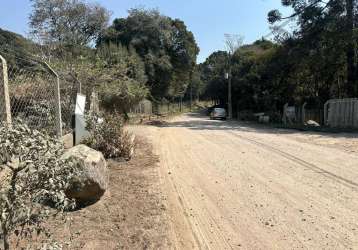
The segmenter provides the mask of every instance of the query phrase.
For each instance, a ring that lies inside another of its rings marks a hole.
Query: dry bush
[[[124,130],[123,125],[123,120],[119,114],[115,113],[112,115],[104,115],[102,123],[97,121],[101,120],[96,117],[92,117],[87,120],[88,127],[86,128],[90,131],[90,136],[83,141],[84,144],[98,151],[102,152],[105,158],[123,158],[129,160],[133,154],[134,146],[134,140],[132,135],[128,132]]]
[[[0,187],[0,221],[2,234],[4,238],[4,248],[9,250],[8,238],[13,232],[17,235],[17,239],[30,236],[34,233],[44,233],[48,236],[41,226],[41,222],[49,216],[75,208],[75,201],[67,199],[64,192],[68,187],[71,178],[75,175],[76,169],[76,163],[72,160],[61,160],[60,158],[64,150],[63,146],[61,142],[47,135],[35,130],[30,129],[20,121],[14,124],[12,128],[6,127],[0,127],[0,175],[2,184]]]

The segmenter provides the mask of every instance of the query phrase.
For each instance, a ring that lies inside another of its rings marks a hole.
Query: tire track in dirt
[[[258,141],[239,135],[233,132],[227,132],[234,136],[247,141],[260,147],[264,148],[269,151],[279,155],[296,163],[313,171],[318,174],[322,174],[331,179],[351,188],[358,189],[358,183],[342,177],[335,174],[308,162],[293,155],[276,148]]]
[[[247,243],[253,249],[267,249],[267,246],[270,245],[276,249],[281,248],[273,241],[270,243],[266,242],[265,244],[260,244],[260,235],[261,237],[261,242],[263,238],[267,239],[271,237],[269,233],[263,237],[264,232],[260,231],[261,235],[258,234],[260,228],[253,229],[248,232],[246,231],[254,226],[251,220],[254,218],[259,218],[260,214],[255,212],[257,210],[251,210],[250,213],[246,213],[246,217],[251,219],[245,219],[242,228],[246,228],[243,230],[235,231],[236,233],[243,234],[243,232],[246,238],[242,241]],[[194,134],[190,130],[185,132],[193,134],[189,137],[198,139],[198,135],[202,141],[199,142],[204,145],[212,145],[207,148],[216,148],[215,150],[211,150],[217,152],[221,150],[227,153],[227,155],[230,151],[232,155],[237,155],[237,147],[233,147],[234,144],[236,146],[240,144],[239,142],[234,143],[231,140],[230,143],[223,144],[219,144],[220,141],[219,138],[224,139],[222,138],[228,139],[222,134],[214,136],[211,133],[210,136],[202,134]],[[270,190],[274,193],[280,194],[285,187],[283,186],[280,187],[282,188],[265,185],[265,189]],[[228,199],[234,201],[238,198],[234,194],[223,189],[222,192],[229,194]],[[198,155],[192,157],[192,164],[196,162],[202,157],[207,155],[196,154]],[[295,204],[299,207],[298,197],[290,199],[290,205]],[[295,236],[294,237],[296,240],[296,244],[299,243],[303,245],[305,243],[299,238]],[[263,186],[264,180],[261,176],[255,175],[256,180],[260,180]],[[231,212],[223,207],[224,211],[220,211],[223,215]],[[280,195],[279,197],[282,202],[287,202],[287,195],[284,200]],[[209,190],[205,191],[214,195],[214,193]],[[201,162],[205,162],[204,158]],[[251,233],[253,235],[248,235]],[[200,184],[203,185],[203,183]]]
[[[171,218],[170,217],[171,225],[171,235],[173,242],[173,249],[200,249],[200,242],[196,234],[194,234],[191,228],[191,224],[184,210],[185,204],[184,196],[181,191],[173,180],[169,174],[171,170],[168,157],[169,147],[162,147],[157,146],[163,144],[164,135],[163,137],[160,130],[159,141],[155,142],[159,151],[160,158],[162,167],[160,172],[161,172],[162,179],[166,182],[163,186],[167,189],[168,204]],[[174,193],[176,196],[171,195]]]
[[[241,228],[245,228],[245,230],[243,230],[237,231],[237,229],[225,230],[225,233],[232,232],[234,232],[231,234],[236,234],[245,235],[245,240],[244,238],[243,242],[249,240],[249,244],[251,247],[255,246],[255,249],[266,249],[265,245],[267,246],[269,243],[262,245],[259,240],[259,236],[255,236],[256,234],[254,229],[247,231],[250,227],[250,222],[249,220],[245,218],[244,221],[245,221]],[[200,157],[200,151],[197,156],[191,157],[190,162],[189,160],[187,164],[185,160],[182,160],[188,158],[186,157],[182,157],[180,158],[180,162],[185,163],[184,166],[191,166],[194,170],[202,169],[202,167],[200,167],[200,163],[202,163],[206,160],[202,161],[198,160],[199,155]],[[181,140],[178,138],[181,138],[179,131],[176,131],[175,135],[177,135],[176,141],[167,141],[169,145],[172,144],[177,145],[181,143],[177,140]],[[203,137],[204,140],[197,144],[201,144],[201,142],[206,142],[202,144],[206,145],[210,144],[211,146],[220,147],[215,143],[207,142],[206,143],[207,138]],[[207,197],[209,198],[215,196],[215,193],[210,192],[210,190],[205,190],[206,196]],[[205,185],[200,179],[196,179],[196,181],[198,181],[197,185],[200,186]],[[233,193],[233,195],[228,197],[229,200],[235,201],[236,198]],[[216,211],[217,214],[223,215],[230,211],[225,212],[221,211]],[[224,190],[223,188],[222,192],[224,193],[231,194],[230,190]],[[176,149],[172,152],[177,152],[182,150],[184,148],[174,148]],[[199,138],[196,136],[192,135],[191,138],[196,140]],[[207,225],[199,224],[202,228],[207,228]],[[227,229],[227,227],[232,223],[227,223],[231,221],[226,221],[227,225],[225,225]],[[223,226],[219,227],[217,223],[214,224],[216,224],[218,229],[223,229]],[[225,151],[231,151],[233,150],[225,147]],[[213,209],[215,206],[213,208],[214,200],[209,208]],[[224,249],[223,247],[219,248],[217,247],[213,247],[213,249]],[[173,162],[177,161],[177,157],[172,159]],[[222,239],[226,241],[226,237],[222,235]],[[189,131],[185,131],[185,133],[190,133]],[[207,167],[204,162],[203,166]],[[194,176],[196,171],[193,171]],[[203,175],[205,175],[205,172],[202,172]],[[217,218],[216,220],[220,221],[221,220]],[[272,245],[276,244],[272,242],[271,245]],[[211,193],[211,196],[207,195]],[[246,217],[250,219],[250,216]],[[268,234],[266,238],[270,236]],[[220,182],[224,183],[224,181]],[[198,164],[195,163],[198,162]],[[297,241],[299,241],[298,238]],[[235,246],[238,247],[238,245]],[[187,194],[188,196],[188,191]],[[251,234],[252,236],[249,235]],[[251,237],[254,236],[253,238]],[[232,245],[231,248],[233,247]]]
[[[222,232],[214,217],[212,215],[214,211],[209,211],[207,207],[201,207],[200,213],[196,213],[195,216],[190,216],[189,220],[191,227],[193,231],[196,236],[198,242],[200,242],[200,248],[207,249],[233,249],[229,242],[227,241],[225,236]],[[187,180],[175,174],[175,177],[171,178],[174,186],[179,195],[179,199],[186,214],[187,217],[189,213],[193,213],[192,208],[196,206],[195,201],[201,200],[201,197],[197,194],[200,192],[192,192],[190,198],[184,194],[191,191],[186,189],[192,185]],[[171,158],[171,162],[179,162],[185,166],[193,165],[193,162],[188,155],[184,153],[179,159],[177,154],[170,154]],[[174,152],[178,150],[178,148],[173,149],[170,145],[180,145],[169,133],[166,135],[168,148],[168,152]],[[169,168],[169,170],[173,171],[173,168]],[[210,208],[215,209],[211,205]],[[174,184],[176,181],[177,185]]]

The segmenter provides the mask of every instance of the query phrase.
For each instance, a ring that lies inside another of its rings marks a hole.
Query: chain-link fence
[[[139,102],[139,104],[134,106],[135,107],[130,108],[130,114],[141,114],[152,115],[153,111],[152,102],[146,99]]]
[[[0,97],[0,117],[3,123],[7,123],[17,121],[26,123],[31,128],[45,131],[50,134],[62,136],[62,126],[60,98],[59,78],[57,74],[50,66],[45,63],[30,59],[17,57],[13,58],[7,62],[6,58],[2,57],[1,70],[0,76],[1,80]]]
[[[67,134],[72,132],[73,124],[73,116],[75,109],[77,93],[81,93],[81,85],[80,81],[76,78],[75,73],[71,72],[58,72],[60,83],[60,93],[61,113],[63,134]]]
[[[157,115],[162,116],[183,112],[188,112],[190,109],[190,102],[186,101],[171,102],[167,102],[163,101],[164,102],[154,102],[153,105],[153,114]]]

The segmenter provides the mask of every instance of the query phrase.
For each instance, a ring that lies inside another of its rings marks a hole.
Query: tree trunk
[[[347,14],[346,21],[347,43],[346,47],[347,67],[347,94],[349,97],[353,97],[357,95],[357,81],[355,73],[356,73],[355,60],[354,35],[353,31],[354,29],[353,4],[354,0],[346,0],[346,6]]]
[[[4,242],[3,246],[4,250],[9,250],[10,248],[10,247],[8,240],[8,236],[9,238],[6,226],[3,226],[2,231],[3,229],[3,244]]]

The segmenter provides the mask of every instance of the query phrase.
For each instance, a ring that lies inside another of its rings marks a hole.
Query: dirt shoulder
[[[121,162],[109,161],[110,177],[110,188],[102,200],[93,205],[78,211],[67,214],[64,222],[58,219],[47,222],[47,227],[52,233],[53,239],[63,245],[64,249],[167,249],[171,247],[168,237],[168,226],[166,214],[167,210],[158,180],[159,174],[158,158],[153,154],[151,145],[146,142],[143,138],[137,138],[137,149],[134,158],[129,162]],[[12,249],[17,249],[14,245]],[[31,245],[35,244],[33,241]]]

